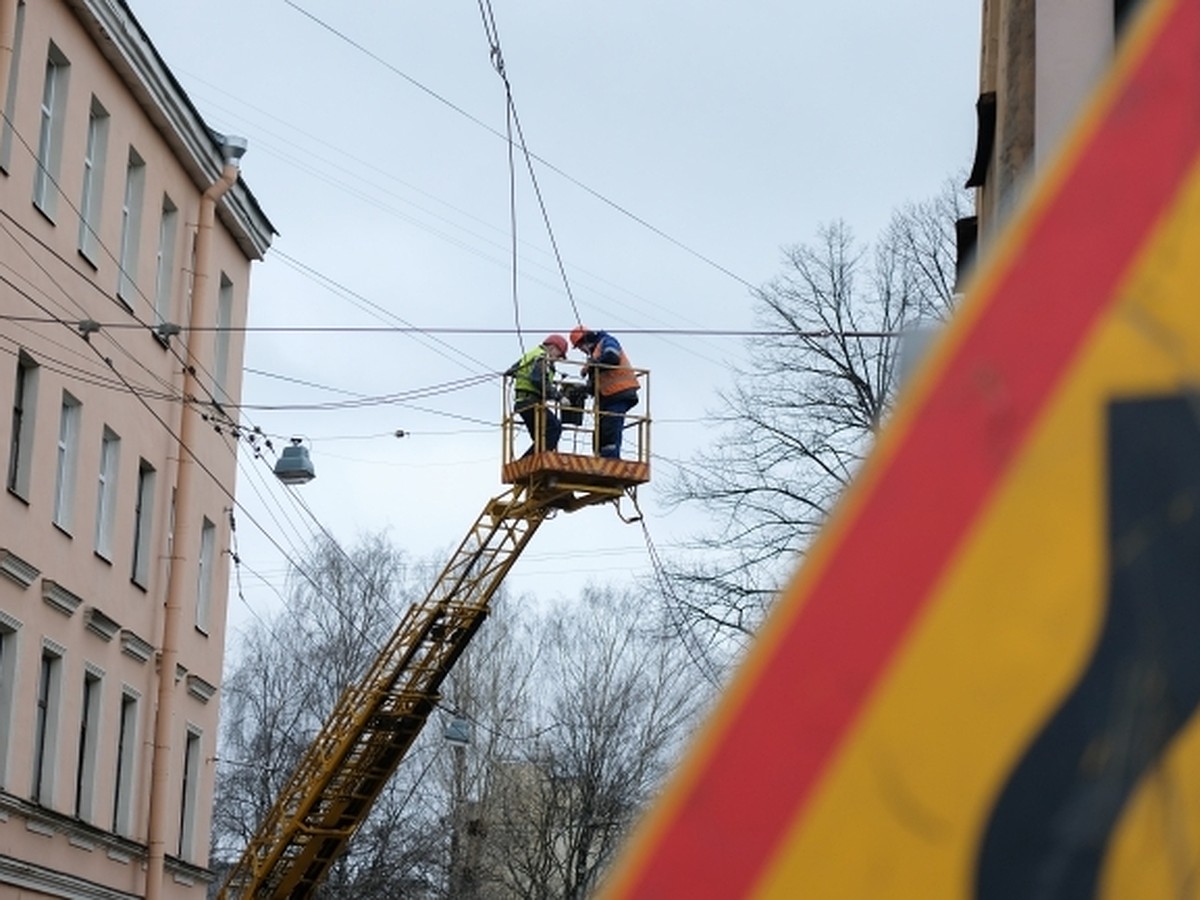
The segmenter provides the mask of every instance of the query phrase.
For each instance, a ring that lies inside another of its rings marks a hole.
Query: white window
[[[230,350],[230,327],[232,323],[233,284],[223,272],[220,281],[216,314],[216,324],[214,355],[214,396],[219,403],[228,401],[227,386]]]
[[[98,754],[101,700],[101,683],[102,673],[90,667],[85,670],[80,710],[80,724],[75,781],[75,795],[74,816],[85,821],[92,821],[97,759]]]
[[[215,525],[205,517],[202,525],[195,624],[196,628],[205,633],[208,633],[213,576],[215,533]]]
[[[133,553],[131,577],[133,582],[144,588],[148,586],[150,567],[152,523],[156,473],[153,467],[143,459],[139,461],[138,481],[135,502],[135,515],[133,539]]]
[[[114,782],[112,832],[129,836],[131,831],[133,802],[133,780],[137,751],[138,729],[138,709],[139,695],[129,687],[122,691],[117,730],[117,749]]]
[[[53,220],[57,200],[57,182],[60,170],[63,139],[63,122],[66,103],[69,63],[58,48],[51,42],[47,58],[40,115],[37,160],[37,165],[34,175],[33,201],[36,207]]]
[[[64,390],[61,408],[56,467],[56,486],[54,500],[53,522],[69,534],[73,520],[76,462],[78,451],[79,427],[81,415],[80,402]]]
[[[120,439],[111,429],[106,426],[103,433],[101,448],[96,511],[95,536],[95,552],[106,560],[112,559],[112,544],[120,444]]]
[[[33,766],[31,796],[34,801],[44,806],[52,806],[58,731],[59,702],[61,686],[62,652],[57,648],[44,645],[38,679],[34,727]]]
[[[118,298],[131,308],[136,294],[136,271],[138,262],[145,179],[145,163],[131,146],[129,153],[121,214],[121,232],[119,261],[120,269],[117,291]]]
[[[168,195],[164,195],[161,213],[155,274],[154,313],[154,325],[171,320],[172,311],[171,306],[174,270],[175,247],[178,224],[178,211]]]
[[[110,116],[93,95],[90,108],[83,165],[83,179],[79,215],[80,220],[79,241],[79,252],[95,266],[98,262],[99,237],[98,231],[102,205],[104,172]]]
[[[23,499],[28,499],[33,444],[38,375],[38,364],[21,350],[18,354],[10,437],[10,451],[7,484],[7,489]]]
[[[189,725],[187,732],[183,763],[181,791],[178,855],[183,860],[201,862],[194,858],[194,847],[197,803],[201,764],[201,733]]]
[[[10,738],[13,732],[15,681],[19,622],[0,609],[0,787],[7,787],[7,763],[10,747]]]
[[[13,50],[8,78],[7,94],[4,100],[4,119],[0,127],[0,170],[8,172],[11,159],[13,136],[12,122],[15,108],[25,15],[25,3],[21,0],[16,9]]]
[[[173,485],[170,494],[170,500],[168,512],[167,530],[166,541],[167,545],[165,583],[169,585],[174,563],[174,534],[176,518],[176,500],[177,490]]]

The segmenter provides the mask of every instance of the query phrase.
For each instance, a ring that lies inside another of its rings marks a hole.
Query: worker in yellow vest
[[[593,331],[579,324],[571,332],[571,345],[582,351],[589,359],[582,372],[587,380],[589,391],[595,398],[595,408],[598,419],[596,451],[599,456],[609,458],[620,458],[625,415],[638,401],[638,379],[626,355],[617,339],[604,331]]]
[[[562,429],[561,422],[548,402],[559,399],[559,392],[553,381],[555,374],[555,362],[564,358],[567,352],[567,341],[561,334],[551,334],[539,345],[524,354],[506,373],[513,378],[514,392],[514,412],[520,415],[534,444],[521,457],[537,452],[556,451]]]

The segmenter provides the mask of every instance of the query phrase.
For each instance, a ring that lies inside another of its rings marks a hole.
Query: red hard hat
[[[543,340],[542,345],[548,347],[554,347],[558,349],[560,355],[565,356],[568,350],[566,338],[558,334],[551,334]]]
[[[570,342],[573,347],[578,348],[583,341],[586,335],[590,333],[590,330],[581,325],[577,325],[570,333]]]

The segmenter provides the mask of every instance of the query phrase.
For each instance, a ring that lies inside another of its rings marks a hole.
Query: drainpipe
[[[14,54],[16,21],[16,15],[18,0],[0,0],[0,110],[6,102],[11,65]]]
[[[189,564],[199,549],[198,521],[202,513],[193,494],[193,481],[200,476],[189,449],[202,430],[198,410],[185,401],[202,395],[196,372],[205,356],[197,344],[209,345],[207,326],[214,320],[207,286],[217,202],[238,179],[239,160],[247,145],[243,138],[225,137],[223,148],[225,160],[222,176],[202,194],[194,248],[192,298],[183,386],[184,406],[178,436],[175,500],[175,530],[164,611],[151,771],[146,887],[145,900],[162,900],[166,844],[170,823],[167,816],[173,748],[177,737],[175,723],[176,673],[187,585],[195,585],[195,567]]]

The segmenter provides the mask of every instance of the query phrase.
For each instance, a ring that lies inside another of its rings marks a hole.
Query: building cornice
[[[168,68],[124,0],[65,0],[171,148],[201,193],[221,177],[224,165],[220,135],[208,126]],[[262,259],[276,232],[245,184],[239,179],[218,204],[218,214],[248,260]]]
[[[29,829],[48,837],[63,835],[72,848],[81,852],[100,851],[112,860],[141,865],[146,856],[146,846],[139,842],[108,832],[77,819],[45,808],[0,789],[0,827],[13,826],[22,818]],[[91,900],[138,900],[142,895],[129,893],[100,885],[82,878],[12,857],[0,852],[0,885],[14,885],[56,896],[87,898]],[[167,866],[176,882],[183,884],[209,884],[215,879],[211,870],[172,856],[167,858]]]

